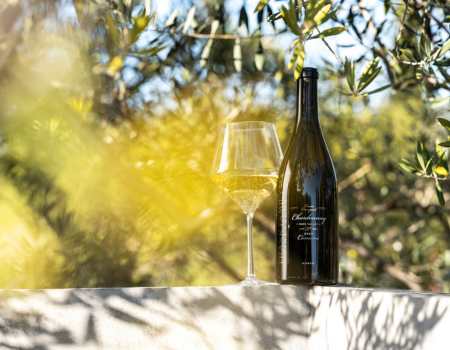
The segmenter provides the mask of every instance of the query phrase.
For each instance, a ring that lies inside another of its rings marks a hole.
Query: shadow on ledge
[[[450,296],[443,294],[394,290],[347,288],[342,287],[333,288],[316,288],[311,291],[309,300],[315,309],[312,315],[309,345],[310,349],[381,349],[398,350],[411,349],[443,349],[448,347],[448,326],[450,322]]]
[[[445,324],[449,324],[450,316],[447,311],[450,305],[450,297],[432,293],[418,293],[335,287],[312,288],[289,286],[263,286],[259,287],[214,287],[89,289],[0,291],[0,349],[233,349],[438,349],[447,338]]]

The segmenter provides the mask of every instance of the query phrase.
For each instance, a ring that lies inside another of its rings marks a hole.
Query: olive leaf
[[[274,21],[269,21],[269,19],[272,15],[273,17],[273,12],[270,6],[268,4],[267,6],[268,16],[266,20],[267,21],[271,22],[271,23],[275,31],[276,29]],[[281,18],[281,14],[279,13],[278,12],[279,18]]]
[[[434,98],[429,98],[429,102],[431,102],[430,108],[433,109],[437,109],[442,107],[448,105],[450,100],[449,99],[448,97],[432,97]]]
[[[301,15],[301,11],[299,9],[297,12],[298,5],[297,7],[298,1],[299,0],[296,0],[296,1],[295,5],[292,1],[293,0],[289,0],[289,10],[291,17],[294,21],[296,24],[300,19]]]
[[[444,126],[446,128],[450,131],[450,121],[446,119],[442,118],[438,118],[438,120],[442,126]]]
[[[301,38],[296,38],[298,39],[295,39],[292,43],[290,47],[290,50],[289,51],[291,52],[293,48],[297,45],[297,43],[301,41]]]
[[[310,40],[332,36],[337,35],[347,30],[349,28],[345,27],[337,27],[335,28],[331,28],[324,31],[317,35],[310,37]]]
[[[281,12],[278,12],[274,14],[269,14],[269,16],[267,17],[266,21],[271,22],[273,22],[281,18],[282,18],[282,16]]]
[[[450,39],[446,41],[439,50],[438,52],[439,52],[436,58],[438,59],[444,55],[450,48]]]
[[[430,77],[435,78],[436,78],[436,75],[432,67],[428,67],[428,71],[427,69],[425,69],[428,73]]]
[[[258,29],[260,29],[262,25],[263,20],[264,10],[262,10],[258,12],[257,17],[258,25]]]
[[[294,34],[301,36],[302,34],[301,30],[297,23],[295,16],[295,12],[294,15],[290,10],[286,9],[282,4],[281,9],[281,14],[286,25]]]
[[[379,57],[376,58],[367,65],[364,71],[359,80],[358,86],[356,83],[356,76],[355,78],[356,61],[350,62],[346,56],[344,65],[345,73],[349,88],[352,93],[353,97],[360,96],[367,96],[375,93],[380,92],[392,86],[392,84],[389,84],[375,90],[365,93],[360,93],[369,86],[378,75],[382,69],[381,67],[377,67],[379,62]],[[347,92],[343,94],[348,95]]]
[[[294,78],[295,80],[299,80],[298,79],[301,75],[303,68],[304,60],[306,55],[304,49],[302,45],[300,45],[300,51],[298,55],[297,62],[296,67],[295,65]]]
[[[145,16],[149,17],[151,14],[151,0],[145,0],[144,6],[145,10]]]
[[[119,46],[120,44],[120,31],[115,20],[113,18],[110,12],[109,11],[106,15],[106,25],[109,33],[115,44]]]
[[[387,14],[391,6],[391,1],[389,0],[385,0],[384,3],[384,13]]]
[[[417,158],[421,166],[424,171],[428,172],[428,161],[430,160],[430,156],[425,146],[419,141],[417,143],[417,148],[416,152],[417,154]]]
[[[419,66],[416,70],[415,76],[416,74],[416,79],[421,80],[423,78],[424,72],[424,68],[421,66]]]
[[[166,46],[161,46],[163,47],[155,47],[148,49],[141,50],[135,51],[132,52],[139,55],[150,55],[146,57],[151,57],[156,55],[159,52],[166,48]]]
[[[269,1],[270,0],[260,0],[254,11],[254,13],[261,11],[262,11]]]
[[[312,21],[313,21],[316,15],[321,11],[324,6],[324,5],[326,2],[326,0],[319,0],[318,2],[314,1],[309,1],[307,5],[307,8],[305,16],[305,22]]]
[[[431,160],[432,160],[430,155],[427,149],[424,144],[421,145],[422,149],[422,154],[424,158],[426,164],[425,165],[425,169],[424,169],[426,173],[430,174],[432,173],[432,169],[431,167],[432,165]]]
[[[353,96],[353,93],[350,93],[343,91],[342,90],[335,87],[333,88],[343,95],[348,96]]]
[[[108,66],[107,70],[107,74],[110,76],[114,76],[122,67],[123,63],[123,58],[119,56],[115,56],[111,61]]]
[[[420,37],[419,42],[420,46],[428,58],[431,54],[431,43],[429,38],[423,32]]]
[[[135,43],[146,28],[150,22],[151,18],[146,16],[142,14],[134,19],[133,28],[128,33],[127,42],[127,46],[129,47]]]
[[[294,72],[294,79],[297,80],[300,76],[303,69],[303,65],[305,57],[306,57],[305,53],[304,48],[300,41],[295,41],[292,46],[294,50],[289,63],[287,67],[288,72],[289,71],[295,67]]]
[[[318,11],[318,13],[314,16],[313,20],[316,24],[320,22],[329,12],[331,8],[331,4],[328,4],[326,5]]]
[[[445,69],[439,66],[438,68],[440,72],[446,80],[448,82],[450,82],[450,76],[446,71]]]
[[[382,87],[372,91],[357,95],[360,96],[366,96],[376,93],[380,92],[389,88],[393,86],[395,84],[390,84],[386,85]]]
[[[338,8],[331,12],[330,12],[325,16],[319,20],[316,20],[317,14],[314,18],[315,25],[318,26],[326,22],[330,19],[332,18],[340,11],[341,7],[342,6],[338,6]]]
[[[163,27],[163,29],[167,27],[169,27],[175,24],[175,21],[178,16],[179,12],[177,7],[171,14],[166,21]]]
[[[356,68],[355,62],[352,62],[347,59],[347,57],[345,57],[345,62],[344,66],[346,78],[347,79],[348,85],[351,91],[354,92],[355,88],[355,66]]]
[[[209,39],[203,50],[201,55],[201,59],[200,63],[202,67],[205,67],[209,56],[213,41],[213,39]],[[211,24],[211,30],[210,34],[213,35],[214,35],[218,28],[220,23],[219,20],[215,19]]]
[[[263,48],[260,40],[259,42],[259,46],[257,51],[255,55],[255,64],[258,71],[262,71],[264,63],[264,55]]]
[[[443,195],[441,186],[440,185],[438,180],[436,180],[436,192],[438,199],[439,203],[443,208],[445,205],[445,200]]]
[[[245,6],[242,6],[241,11],[240,9],[240,14],[238,24],[240,26],[244,23],[246,26],[248,30],[249,27],[249,21],[247,13],[246,14]]]
[[[300,41],[298,41],[294,43],[294,50],[289,63],[287,67],[287,70],[290,71],[294,66],[297,59],[297,57],[301,49],[301,46]]]
[[[83,0],[73,0],[73,4],[76,11],[77,18],[80,23],[81,23],[84,17]]]
[[[377,57],[367,65],[365,70],[362,75],[359,81],[358,88],[358,92],[360,92],[363,90],[374,80],[381,70],[381,67],[377,68],[379,62],[379,58]]]
[[[183,30],[183,34],[186,34],[188,30],[191,26],[194,20],[195,10],[196,12],[196,6],[192,6],[189,11],[187,15],[186,20],[184,24]]]
[[[400,56],[402,56],[402,55],[406,57],[406,61],[413,62],[417,62],[416,58],[412,54],[410,49],[402,49],[401,47],[400,52]]]
[[[446,152],[443,147],[438,144],[436,144],[436,155],[440,155],[436,167],[437,168],[433,171],[437,174],[445,177],[449,175],[449,171],[448,162],[446,155]]]
[[[415,58],[420,62],[425,55],[425,48],[419,43],[418,42],[414,43],[414,45],[415,50],[414,52]]]
[[[437,61],[433,64],[436,66],[450,66],[450,59],[448,59],[444,60]]]
[[[242,53],[241,49],[240,40],[238,37],[235,41],[235,43],[233,53],[234,65],[237,72],[241,72],[242,68]]]
[[[421,171],[412,163],[409,161],[405,159],[402,159],[399,163],[400,166],[406,171],[413,174],[418,175],[422,175]]]

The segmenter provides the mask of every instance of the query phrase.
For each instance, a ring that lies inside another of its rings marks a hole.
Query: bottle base
[[[338,280],[316,280],[306,281],[286,280],[282,280],[280,281],[276,281],[277,284],[282,285],[294,285],[315,286],[325,286],[336,285],[338,282]]]

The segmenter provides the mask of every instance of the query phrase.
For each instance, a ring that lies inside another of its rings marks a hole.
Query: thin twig
[[[369,12],[362,3],[361,0],[358,0],[358,6],[361,10],[361,12],[364,18],[368,23],[375,37],[376,42],[379,44],[380,48],[381,49],[377,50],[385,65],[387,69],[388,75],[391,83],[394,83],[395,77],[393,70],[387,57],[385,51],[385,47],[378,36],[379,32],[375,25]],[[362,44],[362,40],[358,38],[360,41]]]
[[[416,80],[416,77],[414,76],[410,76],[412,77],[409,77],[399,80],[396,82],[394,84],[392,88],[394,89],[392,90],[398,90],[402,85],[404,83],[410,80]]]
[[[345,179],[341,181],[338,185],[338,193],[342,192],[344,189],[364,176],[372,169],[372,165],[371,163],[367,163],[364,165]]]
[[[237,35],[221,35],[199,34],[193,34],[185,33],[187,34],[179,33],[175,33],[149,28],[149,30],[163,34],[168,34],[174,36],[179,36],[196,38],[203,39],[213,39],[230,40],[234,40],[238,39],[243,40],[248,40],[259,39],[267,37],[276,37],[281,35],[287,33],[287,31],[284,31],[277,34],[260,35],[260,36],[245,37]]]
[[[323,38],[321,38],[321,39],[327,47],[333,54],[341,64],[343,67],[344,65],[344,64],[337,54],[334,51],[330,46],[327,41]],[[306,14],[306,5],[304,0],[302,0],[302,3]],[[319,34],[321,33],[317,26],[315,28]]]
[[[403,28],[405,21],[409,5],[408,0],[405,0],[405,10],[402,21],[400,27],[399,32],[394,49],[395,50],[397,48],[399,40],[400,40],[402,33]]]
[[[324,38],[321,38],[324,43],[327,47],[333,54],[341,64],[343,67],[344,65],[344,64],[337,54],[335,53],[328,43]],[[321,33],[319,29],[316,26],[315,28],[319,34]]]
[[[427,4],[424,8],[424,14],[422,22],[423,32],[425,36],[426,28],[426,20],[428,12],[428,2]]]
[[[414,34],[415,35],[419,35],[421,34],[415,31],[415,30],[410,27],[405,23],[404,26],[409,32]]]
[[[450,87],[445,84],[438,83],[436,78],[428,77],[423,77],[423,81],[424,80],[437,87],[438,88],[442,88],[448,91],[450,91]],[[450,179],[450,178],[443,178],[445,179],[433,177],[435,179],[443,180],[447,180]]]
[[[392,66],[390,65],[390,61],[389,61],[385,52],[385,47],[382,43],[379,37],[377,37],[376,40],[380,47],[377,51],[379,55],[382,59],[387,69],[388,76],[390,80],[391,83],[394,83],[395,77],[394,71]]]
[[[306,12],[306,4],[304,0],[302,0],[302,3],[305,10],[305,14]]]
[[[439,27],[442,29],[444,29],[450,36],[450,31],[445,27],[443,23],[434,17],[432,13],[426,12],[426,15],[433,19],[437,22]]]
[[[259,23],[257,28],[256,29],[250,37],[254,37],[254,34],[261,30],[262,26],[265,22],[266,21],[263,21]]]
[[[424,61],[416,62],[412,62],[400,60],[396,58],[399,63],[408,64],[408,65],[417,66],[422,66],[426,63]]]
[[[450,87],[446,84],[436,83],[438,84],[433,84],[436,85],[438,88],[442,88],[448,91],[450,91]],[[444,179],[447,180],[447,179],[448,178]]]
[[[424,14],[422,20],[423,34],[428,37],[433,45],[437,46],[432,36],[431,30],[430,28],[430,33],[431,35],[428,35],[426,29],[426,21],[428,17],[428,12],[429,2],[432,0],[428,1],[425,6],[421,6],[424,10]],[[416,12],[417,15],[420,19],[420,16],[418,12]],[[419,10],[416,5],[414,9]],[[432,11],[432,7],[430,10]]]
[[[127,0],[126,5],[126,14],[125,19],[126,17],[126,23],[128,24],[130,23],[131,15],[131,0]]]
[[[400,60],[398,58],[393,51],[394,50],[389,50],[396,60],[400,63],[406,64],[414,66],[423,66],[428,62],[422,61],[416,62],[412,62]]]
[[[416,2],[415,4],[416,6],[420,6],[423,7],[428,5],[429,1],[424,1],[426,2]],[[445,4],[442,6],[436,3],[432,5],[434,6],[432,7],[441,8],[445,8]]]
[[[398,266],[392,265],[386,263],[381,259],[373,254],[366,248],[358,244],[341,238],[339,243],[342,248],[346,250],[352,249],[356,251],[358,255],[370,261],[376,265],[379,269],[383,270],[388,274],[394,278],[401,282],[411,290],[417,290],[419,291],[423,289],[419,284],[412,281],[411,280],[406,273],[401,270]]]
[[[369,12],[361,1],[362,0],[358,0],[358,7],[361,9],[361,13],[363,17],[368,23],[369,27],[372,31],[375,36],[377,36],[378,32],[378,31],[375,25]]]
[[[422,172],[423,174],[422,176],[426,178],[432,179],[440,181],[449,181],[450,179],[450,177],[448,176],[444,178],[440,178],[436,176],[426,174]]]

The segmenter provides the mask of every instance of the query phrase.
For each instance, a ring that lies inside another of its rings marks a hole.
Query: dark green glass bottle
[[[281,166],[277,186],[276,272],[276,282],[280,284],[331,285],[338,283],[338,197],[336,176],[333,164],[320,127],[318,111],[318,94],[317,89],[318,71],[314,68],[304,68],[301,76],[298,80],[297,91],[297,106],[295,127]]]

